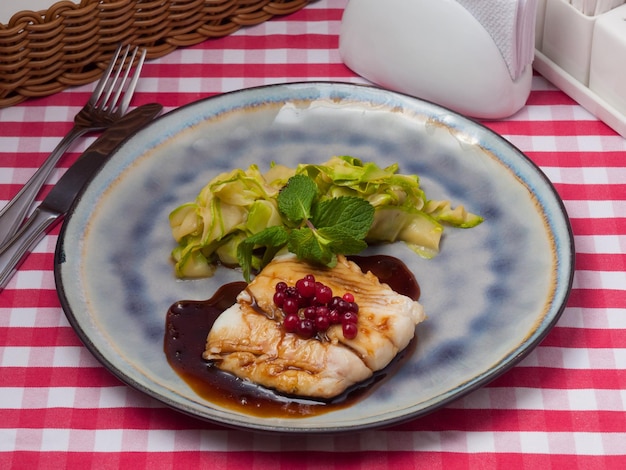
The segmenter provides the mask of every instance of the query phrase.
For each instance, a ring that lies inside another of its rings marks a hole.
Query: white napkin
[[[512,79],[517,80],[527,66],[532,63],[534,56],[535,27],[537,0],[455,0],[473,15],[491,36],[498,48],[507,66]]]

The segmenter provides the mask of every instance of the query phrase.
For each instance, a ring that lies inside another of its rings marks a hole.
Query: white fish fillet
[[[336,267],[329,269],[314,268],[288,255],[274,259],[238,297],[237,303],[222,313],[213,326],[208,336],[204,358],[215,362],[218,367],[239,377],[289,395],[327,399],[337,396],[350,387],[372,376],[373,372],[382,369],[403,349],[407,346],[415,334],[415,326],[425,318],[422,306],[408,297],[397,293],[369,272],[364,274],[356,264],[340,256]],[[290,285],[311,272],[316,279],[331,287],[336,296],[351,291],[359,307],[358,333],[355,339],[345,340],[340,325],[333,326],[326,332],[329,340],[303,339],[292,333],[285,333],[281,324],[282,312],[274,306],[273,299],[276,284],[281,280]]]

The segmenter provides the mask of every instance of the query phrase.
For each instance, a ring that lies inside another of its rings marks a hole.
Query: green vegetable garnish
[[[429,259],[437,254],[444,224],[470,229],[484,220],[460,207],[452,208],[449,201],[428,200],[420,187],[418,176],[398,174],[398,165],[382,168],[373,163],[363,163],[357,158],[345,156],[333,158],[321,165],[302,164],[294,169],[275,164],[263,175],[255,164],[244,170],[236,170],[218,176],[203,188],[195,202],[182,205],[169,214],[172,233],[179,245],[172,252],[178,277],[199,277],[212,275],[217,263],[242,266],[245,279],[249,281],[252,270],[260,270],[278,253],[287,250],[306,260],[332,267],[338,254],[356,254],[372,243],[403,241],[418,254]]]
[[[239,262],[243,269],[244,278],[249,282],[252,265],[253,250],[261,247],[265,247],[265,254],[261,264],[263,266],[285,246],[301,259],[333,267],[337,261],[337,254],[355,254],[368,247],[364,238],[372,224],[374,217],[374,208],[370,203],[357,197],[345,196],[319,201],[318,187],[311,178],[303,174],[299,174],[290,178],[285,186],[280,192],[277,199],[279,211],[287,218],[285,226],[270,227],[246,239],[239,245],[238,252]]]

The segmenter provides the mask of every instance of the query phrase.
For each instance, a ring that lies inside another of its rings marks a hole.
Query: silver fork
[[[135,89],[146,54],[145,48],[141,53],[137,47],[131,49],[130,45],[124,47],[120,45],[117,49],[112,59],[85,106],[78,112],[74,119],[74,125],[68,134],[64,137],[46,160],[11,201],[0,211],[0,246],[7,242],[17,231],[40,190],[61,157],[74,141],[88,132],[105,129],[125,114],[128,108]],[[130,72],[137,55],[140,55],[134,72],[130,77]]]

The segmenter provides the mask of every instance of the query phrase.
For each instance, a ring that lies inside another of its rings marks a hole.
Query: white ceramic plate
[[[172,407],[197,417],[245,429],[284,432],[336,432],[384,426],[426,414],[481,386],[512,367],[542,339],[560,316],[571,286],[573,271],[573,239],[563,204],[542,172],[512,145],[484,127],[436,105],[372,87],[333,83],[303,83],[247,89],[196,102],[161,117],[125,143],[90,183],[65,222],[57,250],[55,273],[59,293],[66,315],[88,348],[109,370],[125,382]],[[379,251],[403,259],[418,279],[428,320],[418,327],[419,344],[400,370],[378,383],[367,397],[346,408],[305,418],[261,417],[223,407],[200,398],[169,366],[162,349],[166,311],[173,302],[182,299],[207,299],[224,283],[242,279],[239,271],[222,268],[214,278],[189,281],[175,280],[169,254],[173,246],[167,214],[181,203],[193,200],[201,188],[217,173],[258,163],[263,170],[273,161],[289,165],[321,162],[333,155],[352,155],[384,166],[399,161],[402,173],[418,173],[429,198],[450,199],[485,217],[485,222],[472,230],[445,229],[441,254],[432,260],[421,259],[401,243],[384,246]]]

